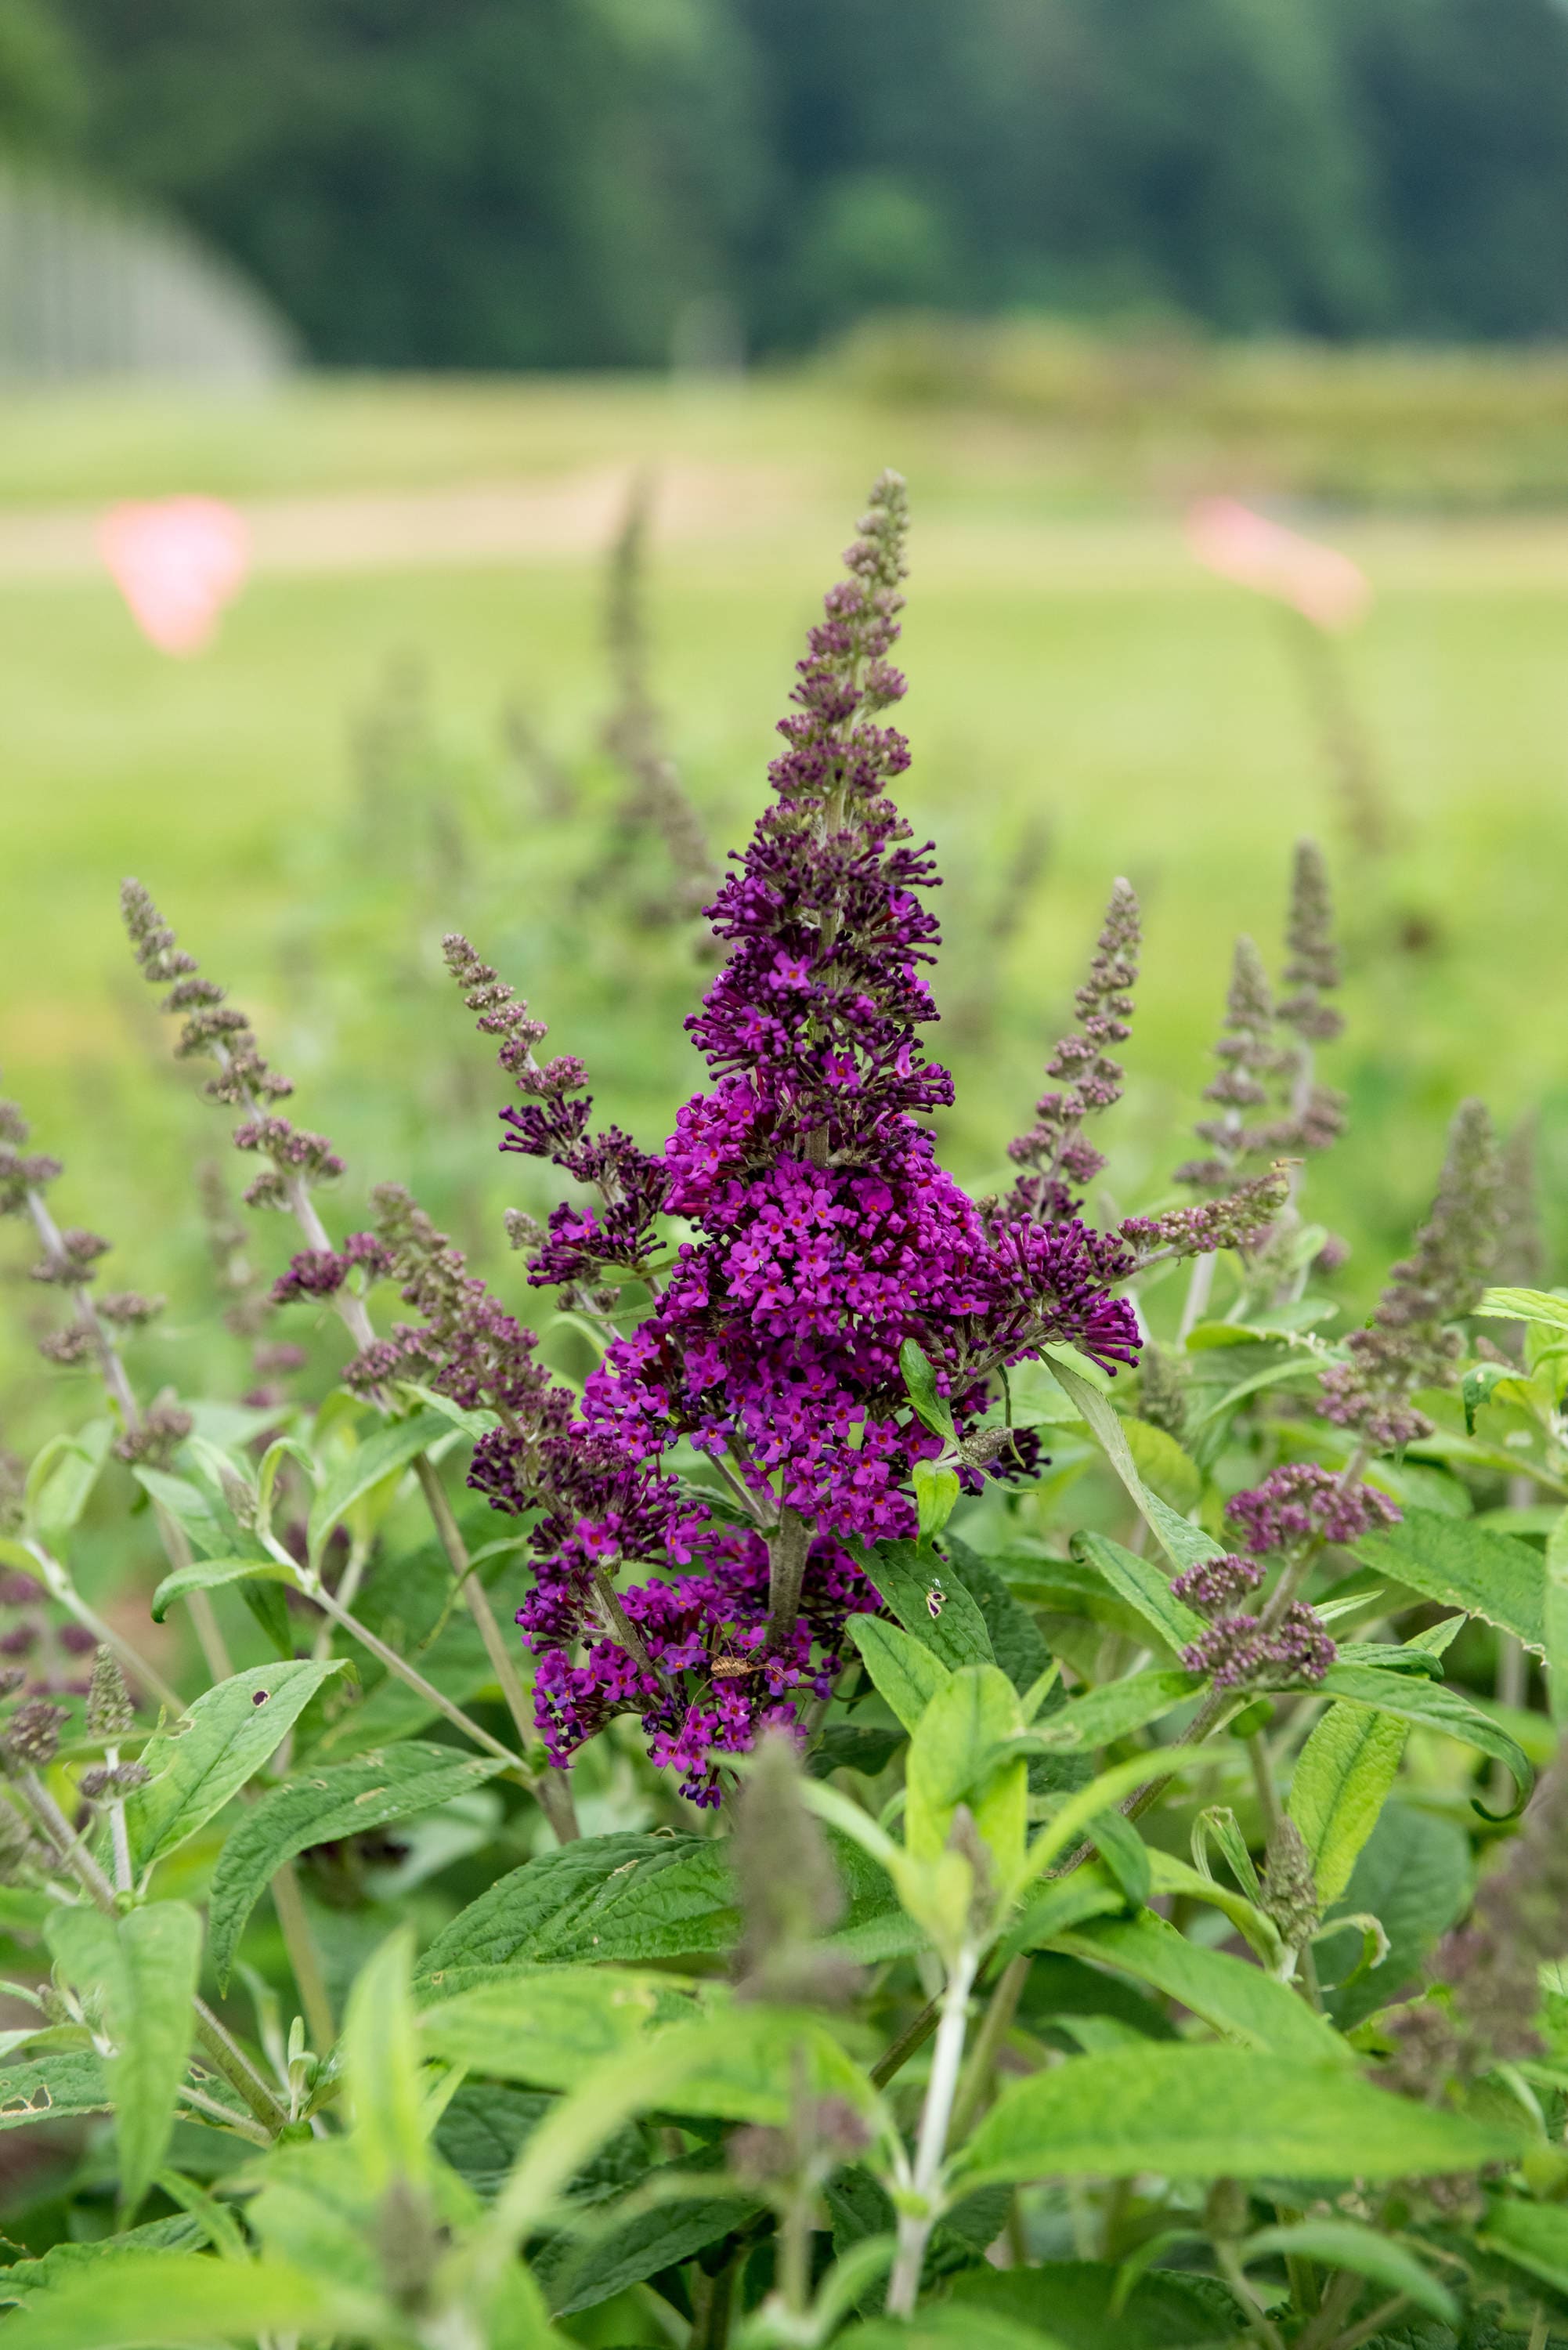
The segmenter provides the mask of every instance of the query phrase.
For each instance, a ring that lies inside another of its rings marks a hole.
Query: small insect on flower
[[[940,1618],[948,1598],[940,1577],[934,1577],[925,1596],[927,1610],[933,1620]]]
[[[711,1668],[711,1677],[715,1679],[733,1679],[751,1676],[760,1669],[759,1659],[751,1655],[730,1652],[714,1657]]]

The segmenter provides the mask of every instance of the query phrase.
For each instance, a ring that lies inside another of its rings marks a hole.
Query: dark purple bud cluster
[[[1251,1549],[1260,1555],[1287,1554],[1324,1543],[1351,1544],[1368,1531],[1397,1522],[1402,1513],[1386,1495],[1361,1481],[1347,1482],[1333,1471],[1313,1462],[1282,1465],[1270,1473],[1257,1487],[1238,1492],[1227,1503],[1227,1513],[1242,1528]]]
[[[1321,1681],[1337,1657],[1337,1648],[1309,1605],[1298,1600],[1290,1602],[1272,1627],[1251,1614],[1224,1614],[1181,1652],[1181,1662],[1188,1670],[1211,1676],[1215,1689],[1283,1687]]]
[[[121,913],[139,965],[148,984],[169,989],[161,1008],[173,1016],[184,1016],[176,1052],[182,1057],[210,1057],[217,1062],[217,1073],[203,1088],[211,1099],[238,1107],[286,1097],[293,1091],[291,1081],[269,1068],[262,1055],[246,1014],[233,1007],[223,1008],[224,990],[202,976],[195,958],[178,947],[176,934],[163,920],[146,889],[130,878],[121,886]]]
[[[1417,1234],[1410,1257],[1395,1265],[1369,1326],[1352,1334],[1346,1345],[1350,1360],[1324,1374],[1322,1409],[1328,1420],[1355,1430],[1374,1450],[1394,1450],[1430,1432],[1432,1423],[1408,1399],[1420,1388],[1452,1386],[1462,1348],[1462,1338],[1449,1326],[1476,1308],[1499,1244],[1501,1169],[1490,1118],[1483,1105],[1472,1099],[1461,1105],[1451,1126],[1448,1154],[1430,1216]]]
[[[0,1098],[0,1215],[26,1213],[29,1191],[41,1191],[63,1172],[61,1163],[44,1154],[27,1154],[23,1148],[30,1137],[30,1128],[17,1104]]]
[[[1250,1557],[1234,1554],[1202,1561],[1173,1578],[1171,1588],[1177,1598],[1206,1614],[1215,1614],[1230,1607],[1233,1601],[1258,1588],[1263,1579],[1262,1569]]]
[[[1009,1213],[1037,1219],[1074,1215],[1079,1203],[1074,1194],[1104,1169],[1104,1156],[1085,1141],[1080,1131],[1085,1118],[1120,1099],[1124,1070],[1106,1049],[1127,1039],[1133,1003],[1129,991],[1137,981],[1140,927],[1138,901],[1128,882],[1116,879],[1086,981],[1075,996],[1082,1028],[1059,1041],[1046,1066],[1046,1076],[1064,1083],[1064,1090],[1045,1093],[1035,1104],[1035,1125],[1008,1145],[1009,1156],[1024,1170],[1008,1201]]]
[[[165,1396],[159,1398],[145,1409],[137,1427],[122,1435],[113,1447],[116,1456],[129,1464],[167,1469],[182,1440],[192,1432],[193,1422],[192,1415]]]
[[[274,1283],[271,1294],[273,1305],[281,1305],[308,1297],[324,1298],[335,1295],[354,1270],[362,1270],[369,1283],[389,1276],[395,1268],[391,1253],[378,1236],[364,1232],[348,1235],[339,1250],[312,1250],[295,1253],[286,1271]]]
[[[1290,1196],[1291,1167],[1288,1161],[1277,1160],[1265,1173],[1247,1180],[1220,1197],[1199,1201],[1154,1216],[1127,1218],[1118,1228],[1120,1237],[1136,1249],[1144,1263],[1156,1256],[1179,1258],[1210,1253],[1220,1249],[1244,1248],[1261,1239],[1274,1222]]]
[[[652,1254],[653,1220],[663,1201],[666,1181],[659,1161],[640,1151],[618,1128],[590,1134],[591,1097],[584,1091],[587,1071],[576,1056],[560,1055],[540,1065],[533,1049],[548,1032],[493,967],[483,962],[466,938],[452,932],[442,941],[445,958],[482,1034],[501,1038],[496,1059],[528,1099],[525,1107],[507,1107],[500,1115],[509,1129],[501,1149],[549,1159],[576,1181],[598,1191],[599,1208],[587,1212],[564,1202],[551,1215],[549,1239],[531,1263],[530,1278],[538,1285],[595,1281],[604,1267],[639,1272]]]

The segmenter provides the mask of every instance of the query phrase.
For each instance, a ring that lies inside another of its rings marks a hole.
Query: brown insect
[[[716,1657],[711,1660],[711,1672],[714,1679],[732,1679],[749,1677],[761,1669],[760,1659],[753,1655],[730,1652]]]

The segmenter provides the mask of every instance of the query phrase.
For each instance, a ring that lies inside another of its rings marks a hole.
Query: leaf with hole
[[[178,1725],[150,1739],[140,1758],[153,1776],[126,1802],[125,1815],[133,1864],[140,1874],[183,1843],[225,1805],[274,1752],[315,1692],[345,1666],[335,1660],[281,1663],[236,1674],[199,1697]]]

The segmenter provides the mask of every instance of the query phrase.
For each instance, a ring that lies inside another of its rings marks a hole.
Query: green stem
[[[458,1586],[477,1627],[525,1752],[536,1735],[529,1702],[512,1651],[501,1631],[483,1585],[476,1574],[435,1466],[423,1452],[416,1456],[412,1465]],[[580,1835],[566,1773],[546,1769],[539,1779],[536,1793],[560,1843],[574,1841]]]
[[[305,1907],[293,1861],[286,1860],[275,1870],[271,1887],[275,1907],[314,2048],[324,2056],[336,2043],[337,2031],[330,2001],[315,1939]]]
[[[289,2117],[286,2110],[211,2009],[198,1995],[193,2001],[197,2037],[213,2065],[230,2085],[273,2138],[286,2126]]]
[[[969,2061],[954,2106],[950,2124],[952,2135],[961,2139],[966,2136],[987,2094],[1000,2048],[1012,2025],[1033,1961],[1033,1953],[1023,1953],[1011,1960],[997,1981],[973,2043]]]

